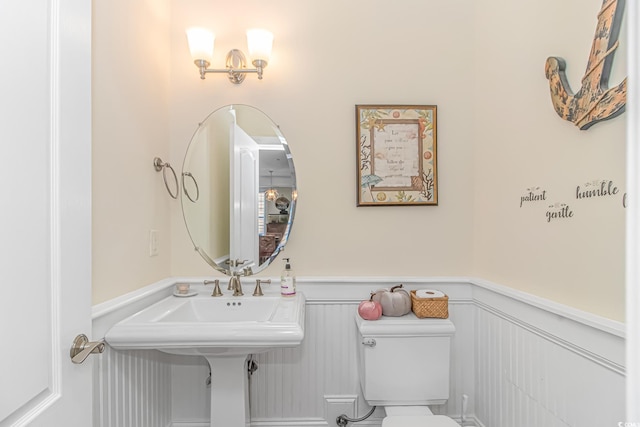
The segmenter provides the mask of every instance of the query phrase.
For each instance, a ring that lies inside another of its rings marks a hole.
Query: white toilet
[[[437,405],[445,403],[449,397],[450,351],[450,341],[455,332],[455,327],[449,319],[419,319],[412,313],[399,317],[384,317],[375,321],[364,320],[357,314],[355,315],[358,333],[359,375],[363,396],[370,405],[383,406],[386,414],[381,427],[460,427],[455,421],[448,417],[433,414],[427,405]]]

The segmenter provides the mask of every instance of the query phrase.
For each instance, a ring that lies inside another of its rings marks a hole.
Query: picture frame
[[[357,197],[357,206],[385,206],[438,205],[437,159],[437,105],[356,105]]]

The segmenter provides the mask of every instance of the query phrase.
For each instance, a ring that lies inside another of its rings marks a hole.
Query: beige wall
[[[168,0],[93,0],[93,46],[92,75],[93,119],[92,165],[93,171],[92,194],[93,219],[92,250],[93,302],[98,303],[118,296],[170,275],[170,234],[169,199],[160,175],[153,169],[153,160],[156,155],[169,162],[168,113],[168,97],[169,71],[166,65],[169,57]],[[158,230],[159,256],[149,257],[149,232],[152,228]]]
[[[586,66],[601,4],[600,0],[557,2],[550,0],[514,4],[497,0],[483,0],[484,7],[477,9],[474,50],[475,58],[475,136],[474,275],[513,287],[572,306],[618,320],[624,320],[624,210],[622,200],[625,184],[625,135],[626,115],[597,124],[585,132],[558,117],[552,108],[544,68],[547,56],[560,56],[566,60],[569,81],[574,91],[578,91]],[[621,192],[615,196],[576,200],[576,187],[595,180],[612,180]],[[619,83],[626,74],[625,34],[614,62],[611,86]],[[546,213],[556,203],[566,203],[575,216],[547,221]],[[546,200],[520,204],[521,198],[531,186],[546,190]]]
[[[369,1],[296,2],[288,0],[243,2],[242,14],[231,3],[193,0],[172,2],[172,69],[171,80],[172,156],[175,163],[181,159],[197,123],[213,110],[229,103],[247,103],[260,108],[277,123],[288,140],[294,156],[299,187],[297,218],[286,251],[299,275],[465,275],[470,273],[472,188],[471,128],[459,123],[470,123],[472,116],[468,90],[472,82],[472,50],[468,42],[472,28],[472,1],[456,1],[440,4],[435,8],[421,2],[389,2],[372,7]],[[416,104],[438,104],[440,207],[394,207],[356,208],[355,105],[367,103]],[[224,76],[209,76],[202,82],[190,59],[183,30],[190,26],[207,26],[216,31],[216,62],[220,67],[228,50],[236,46],[246,51],[245,29],[258,26],[271,29],[275,33],[274,52],[262,82],[250,75],[241,86],[231,85]],[[172,272],[177,275],[211,274],[210,270],[193,250],[182,225],[179,203],[173,203],[173,237]],[[284,264],[278,261],[263,273],[268,276],[278,275]]]
[[[615,319],[623,319],[623,214],[619,198],[583,201],[579,205],[571,198],[576,186],[597,179],[612,179],[622,190],[624,178],[624,116],[582,132],[555,116],[549,98],[543,63],[548,55],[566,57],[576,89],[585,66],[600,4],[598,0],[557,3],[546,1],[514,6],[494,0],[431,3],[422,1],[391,2],[349,1],[300,2],[291,0],[245,1],[241,7],[222,1],[190,0],[138,3],[139,11],[122,1],[95,1],[95,62],[121,71],[116,77],[94,71],[94,302],[100,302],[135,289],[167,275],[216,275],[193,250],[183,223],[179,202],[170,199],[150,162],[158,154],[180,168],[186,147],[198,123],[219,106],[241,102],[259,107],[277,123],[289,141],[298,173],[299,199],[296,222],[286,252],[298,275],[391,276],[478,276]],[[438,108],[439,207],[356,207],[355,104],[436,104]],[[218,74],[201,81],[188,53],[184,29],[190,26],[208,26],[216,32],[215,66],[222,66],[226,52],[234,46],[246,51],[245,28],[269,28],[275,33],[274,52],[262,82],[251,75],[237,87]],[[532,185],[548,189],[548,202],[568,202],[576,214],[570,221],[546,223],[544,204],[519,207],[521,194]],[[163,65],[140,71],[122,57],[144,58],[149,45],[163,50]],[[160,257],[148,258],[147,232],[152,227],[160,229]],[[120,52],[109,52],[112,35],[129,34],[131,44]],[[124,29],[118,4],[139,19],[137,28]],[[160,3],[171,20],[153,20],[145,10],[154,8]],[[122,109],[113,106],[113,96],[132,98]],[[277,276],[282,266],[278,262],[263,273],[267,276]],[[615,72],[623,74],[624,55],[618,55]],[[114,94],[122,82],[131,86],[128,93]],[[114,172],[106,159],[117,158],[121,166]],[[153,36],[145,35],[143,27],[149,26]]]

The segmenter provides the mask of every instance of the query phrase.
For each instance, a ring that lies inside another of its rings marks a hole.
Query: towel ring
[[[183,172],[182,175],[182,182],[183,190],[188,199],[192,202],[195,203],[199,200],[199,189],[198,184],[194,176],[189,172]],[[196,189],[196,195],[194,200],[189,193],[185,184],[184,179],[185,175],[186,176],[190,177],[193,181]]]
[[[157,172],[162,171],[163,175],[163,180],[166,188],[170,195],[173,199],[177,199],[179,185],[178,181],[177,176],[172,166],[168,163],[163,162],[159,157],[154,157],[154,167]],[[173,175],[175,184],[176,192],[172,192],[167,181],[166,173],[166,169],[170,169]]]

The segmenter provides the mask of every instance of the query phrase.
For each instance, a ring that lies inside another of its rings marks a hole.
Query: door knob
[[[70,355],[72,362],[76,364],[80,364],[84,362],[89,355],[95,353],[101,353],[104,351],[105,345],[104,341],[89,342],[89,340],[86,335],[80,333],[74,340],[72,346],[70,350]]]

